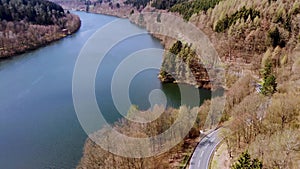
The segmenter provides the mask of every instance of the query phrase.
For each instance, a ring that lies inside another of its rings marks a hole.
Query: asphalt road
[[[220,129],[218,129],[209,134],[202,139],[196,148],[194,152],[190,161],[190,164],[189,169],[208,169],[209,167],[209,160],[218,144],[222,141],[221,137],[217,135],[220,133]]]

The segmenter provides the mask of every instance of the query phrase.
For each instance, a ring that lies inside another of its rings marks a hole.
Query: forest
[[[297,169],[300,164],[299,124],[300,114],[299,104],[300,60],[300,35],[299,20],[300,4],[298,0],[285,1],[265,0],[260,1],[230,0],[224,0],[209,4],[209,9],[204,5],[198,8],[194,8],[197,1],[192,1],[180,3],[173,6],[170,11],[179,13],[186,20],[192,23],[205,32],[212,42],[222,60],[226,65],[226,103],[220,125],[224,126],[225,130],[222,134],[225,138],[223,143],[227,146],[228,159],[231,163],[230,168],[239,169],[245,168],[258,169],[272,168],[285,169]],[[189,77],[186,73],[187,65],[183,60],[190,54],[188,45],[175,40],[169,49],[170,54],[165,54],[160,74],[162,81],[173,82],[178,79],[182,82]]]
[[[253,9],[252,8],[248,9],[247,10],[245,6],[242,9],[236,12],[229,17],[227,14],[226,17],[218,21],[218,22],[215,28],[215,31],[220,32],[222,32],[229,28],[229,27],[233,25],[238,21],[236,20],[244,19],[245,21],[249,18],[253,22],[256,17],[260,17],[260,12]]]
[[[172,8],[175,5],[183,2],[187,2],[189,0],[153,0],[151,6],[157,8],[155,9],[160,9],[164,10],[168,9],[168,10]]]
[[[0,58],[4,58],[16,55],[24,52],[28,50],[32,50],[36,48],[47,44],[51,42],[59,39],[78,30],[80,26],[80,20],[78,16],[68,13],[70,12],[65,13],[62,7],[52,2],[44,0],[0,0],[0,7]]]
[[[148,123],[140,123],[132,121],[126,119],[122,119],[114,124],[113,128],[119,132],[131,137],[142,138],[146,138],[159,135],[171,126],[178,118],[184,120],[180,122],[177,122],[180,128],[186,128],[189,121],[189,116],[197,115],[195,124],[193,126],[181,142],[171,149],[161,154],[145,158],[132,158],[119,156],[108,151],[101,147],[92,140],[91,139],[87,139],[84,150],[84,155],[76,169],[93,168],[99,168],[108,169],[112,168],[133,169],[147,168],[152,169],[164,169],[181,168],[185,167],[187,160],[188,159],[197,143],[194,139],[200,136],[199,130],[204,127],[206,117],[208,116],[210,102],[206,100],[201,108],[190,108],[186,106],[182,106],[178,109],[170,108],[164,110],[164,108],[159,106],[154,106],[153,110],[143,111],[139,110],[137,106],[132,106],[127,113],[128,119],[137,120],[142,120],[140,119],[148,120],[152,118],[153,113],[162,112],[159,118]],[[160,151],[162,143],[168,144],[179,137],[184,136],[184,130],[174,130],[170,139],[160,140],[162,139],[153,139],[153,147],[148,147],[153,151]],[[105,127],[91,135],[91,138],[96,139],[104,139],[103,142],[112,139],[112,135],[108,134],[109,129]],[[122,140],[118,140],[118,144],[126,146],[126,149],[136,150],[138,152],[141,150],[136,148],[139,145],[127,144]],[[139,153],[143,154],[143,151],[149,151],[144,149]]]
[[[185,20],[189,20],[189,19],[192,15],[201,11],[206,11],[210,8],[212,8],[220,2],[222,0],[195,0],[191,1],[187,0],[151,0],[153,1],[147,0],[126,0],[124,4],[130,4],[139,9],[142,8],[146,7],[147,4],[151,2],[151,6],[157,9],[166,10],[173,12],[177,12],[181,14]]]
[[[189,1],[180,3],[173,6],[170,10],[172,12],[177,12],[182,15],[184,19],[188,21],[192,15],[201,12],[199,11],[203,11],[205,12],[210,8],[214,8],[214,6],[218,4],[221,0],[195,0],[193,1]]]
[[[137,8],[138,9],[146,7],[146,5],[151,1],[149,0],[127,0],[123,3],[125,4],[132,5],[132,6]]]
[[[19,21],[24,20],[31,23],[41,25],[51,25],[55,23],[57,23],[58,19],[65,16],[65,15],[64,11],[62,7],[54,3],[49,1],[37,0],[1,0],[0,3],[0,18],[2,22],[3,20],[10,21]]]
[[[184,44],[180,41],[176,41],[169,50],[169,51],[165,53],[159,77],[162,82],[168,82],[185,83],[194,85],[205,88],[210,88],[209,78],[206,70],[202,64],[191,44]]]
[[[151,2],[151,6],[157,8],[155,9],[160,9],[164,10],[169,9],[173,6],[179,3],[189,1],[187,0],[151,0],[153,1],[149,0],[126,0],[125,3],[126,4],[131,4],[133,6],[138,8],[138,9],[146,7],[147,4]]]

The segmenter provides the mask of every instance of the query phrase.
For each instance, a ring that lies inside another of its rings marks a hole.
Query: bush
[[[274,27],[276,28],[269,30],[268,35],[269,41],[271,45],[275,48],[275,47],[280,46],[281,48],[285,47],[285,41],[281,39],[281,37],[278,27]]]

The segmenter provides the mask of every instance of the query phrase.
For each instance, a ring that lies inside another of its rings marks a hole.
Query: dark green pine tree
[[[246,151],[242,153],[238,160],[232,167],[232,169],[262,169],[263,165],[262,166],[262,162],[257,159],[254,159],[252,160],[250,155],[248,151],[246,149]]]
[[[270,74],[271,76],[272,70],[272,64],[270,60],[267,60],[265,64],[264,69],[262,75],[263,73],[263,80],[267,80],[266,79]]]
[[[193,79],[193,76],[194,70],[192,69],[193,65],[197,65],[199,62],[197,56],[196,51],[192,49],[192,44],[184,44],[180,41],[176,41],[172,46],[169,51],[169,52],[165,54],[160,72],[160,78],[162,81],[173,82],[175,80],[179,82],[188,82]]]
[[[250,169],[251,163],[251,158],[249,153],[248,152],[247,150],[245,153],[244,151],[240,157],[239,156],[238,162],[233,165],[232,169]]]
[[[163,62],[161,68],[160,74],[162,78],[166,78],[167,76],[173,74],[171,73],[175,72],[175,64],[176,66],[175,61],[176,55],[175,55],[171,53],[166,53],[168,54],[165,54]]]
[[[170,75],[171,75],[178,70],[180,70],[176,67],[178,66],[176,60],[177,56],[182,49],[183,45],[181,41],[176,41],[172,46],[169,51],[170,52],[165,54],[161,69],[160,74],[160,75],[163,79]]]
[[[268,32],[268,36],[270,40],[271,44],[274,48],[279,45],[280,45],[281,40],[280,33],[278,27],[274,28],[276,29],[271,30]]]
[[[251,169],[262,169],[263,167],[262,162],[260,161],[256,158],[252,160]]]
[[[264,82],[263,87],[262,93],[266,95],[275,93],[276,91],[277,85],[276,81],[276,77],[272,74],[268,76],[267,76]]]
[[[177,55],[181,50],[183,46],[181,41],[177,40],[172,46],[169,51],[171,53],[175,55]]]
[[[276,92],[277,85],[276,81],[276,77],[272,74],[272,63],[269,61],[267,61],[265,65],[265,67],[262,73],[263,77],[263,82],[261,92],[262,90],[262,94],[267,95],[271,95]]]

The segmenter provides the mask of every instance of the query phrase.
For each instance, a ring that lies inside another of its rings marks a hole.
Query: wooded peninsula
[[[41,47],[75,32],[80,28],[81,22],[79,17],[75,15],[65,11],[61,6],[49,1],[43,0],[1,0],[0,3],[0,59],[2,59],[17,55],[18,54]]]

